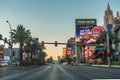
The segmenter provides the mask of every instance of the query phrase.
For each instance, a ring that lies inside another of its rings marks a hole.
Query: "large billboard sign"
[[[96,19],[76,19],[76,38],[79,39],[77,38],[81,39],[86,38],[84,39],[90,38],[91,35],[92,37],[92,29],[95,25],[96,27]]]
[[[85,35],[89,36],[87,35],[91,36],[92,34],[92,30],[93,26],[76,26],[76,35],[77,39],[78,37],[82,39],[82,37],[83,39]]]

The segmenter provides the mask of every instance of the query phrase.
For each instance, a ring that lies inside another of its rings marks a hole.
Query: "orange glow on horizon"
[[[56,47],[53,45],[45,45],[46,49],[45,51],[47,55],[46,59],[51,57],[51,55],[53,59],[56,60],[57,60],[58,56],[62,56],[63,52],[63,46],[59,45]],[[64,46],[65,46],[65,45],[64,44]]]

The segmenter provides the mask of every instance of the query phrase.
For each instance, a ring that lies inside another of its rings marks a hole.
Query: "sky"
[[[61,42],[67,42],[68,39],[75,36],[75,19],[88,19],[90,18],[97,19],[97,25],[99,26],[103,26],[103,22],[104,12],[106,9],[108,2],[112,11],[113,9],[113,13],[115,16],[117,11],[119,11],[120,13],[120,0],[0,0],[0,34],[2,34],[4,38],[5,37],[10,38],[10,28],[7,22],[6,24],[7,19],[10,22],[12,29],[16,29],[17,25],[22,24],[25,28],[26,30],[30,30],[31,34],[33,38],[39,38],[39,41],[50,42],[56,42],[54,41]],[[45,51],[48,55],[48,57],[53,56],[54,59],[57,59],[57,56],[61,56],[63,51],[63,47],[65,47],[65,45],[59,45],[56,47],[53,45],[45,45],[46,49]],[[0,44],[3,44],[3,41],[0,41]]]

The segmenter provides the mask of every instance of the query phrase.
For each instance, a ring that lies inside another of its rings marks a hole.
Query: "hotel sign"
[[[76,25],[84,25],[84,26],[86,25],[91,26],[89,25],[96,26],[96,19],[76,19]]]
[[[76,34],[76,38],[79,39],[89,39],[90,37],[91,35],[92,37],[92,30],[95,25],[96,27],[96,19],[76,19],[76,32],[75,30]]]

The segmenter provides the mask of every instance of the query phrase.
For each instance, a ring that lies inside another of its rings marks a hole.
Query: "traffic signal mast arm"
[[[9,44],[8,40],[6,39],[8,38],[4,38],[3,40],[1,33],[0,35],[0,40],[1,40],[5,41],[3,42]]]
[[[55,43],[48,42],[44,42],[44,44],[55,44]],[[66,45],[68,43],[57,43],[57,44]],[[42,43],[41,42],[41,44],[42,44]]]
[[[52,44],[56,45],[54,44],[65,45],[72,45],[73,43],[69,42],[65,43],[56,42],[58,43],[54,42],[47,42],[41,41],[40,45],[41,43],[41,45],[48,44]],[[82,43],[74,43],[75,44],[73,45],[78,45],[82,46],[84,44]],[[97,44],[85,44],[87,45],[96,46],[100,46]]]

